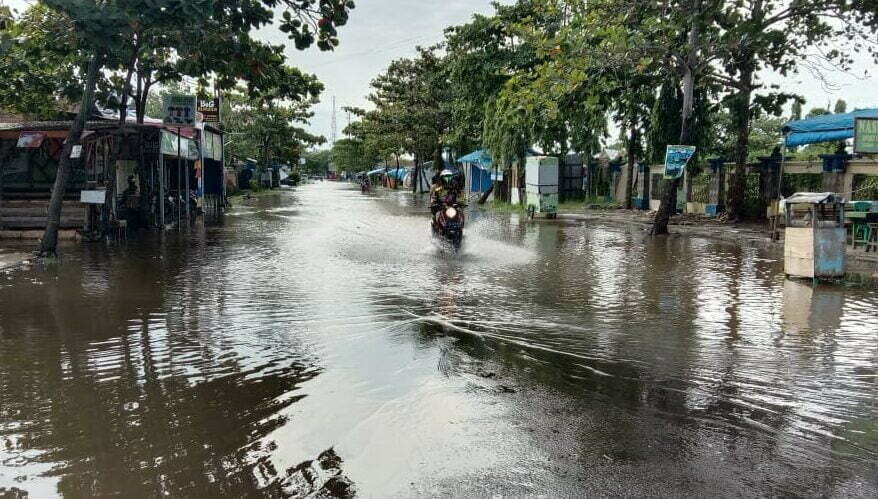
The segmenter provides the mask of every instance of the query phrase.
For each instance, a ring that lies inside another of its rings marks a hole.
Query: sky
[[[326,88],[312,120],[312,131],[330,139],[332,111],[332,95],[336,97],[338,137],[342,137],[342,131],[347,123],[347,115],[340,109],[345,106],[367,107],[366,96],[369,92],[369,83],[395,59],[414,55],[416,45],[428,46],[443,40],[444,29],[449,26],[468,22],[475,13],[487,14],[493,11],[490,0],[358,0],[347,25],[339,28],[339,46],[332,52],[321,52],[315,47],[298,52],[284,34],[274,29],[263,30],[260,37],[274,44],[288,43],[286,54],[290,64],[317,76]]]
[[[315,47],[298,52],[284,34],[273,28],[265,28],[256,36],[274,44],[287,44],[286,53],[291,64],[307,72],[316,74],[326,87],[311,123],[311,132],[330,137],[332,110],[332,96],[336,97],[338,137],[347,123],[347,115],[340,109],[344,106],[367,107],[366,96],[369,92],[369,82],[387,67],[392,60],[414,55],[416,45],[430,45],[442,40],[444,27],[467,22],[476,13],[491,13],[491,0],[358,0],[347,25],[339,29],[340,44],[334,52],[321,52]],[[780,85],[782,90],[802,95],[806,100],[805,111],[813,107],[833,106],[837,99],[842,98],[847,102],[849,110],[859,107],[878,107],[878,67],[867,56],[859,56],[854,75],[831,72],[829,76],[835,88],[826,88],[807,72],[785,77],[768,73],[762,75],[766,82]],[[4,3],[18,9],[26,7],[33,0],[0,0],[0,4]],[[867,69],[869,76],[862,76]]]

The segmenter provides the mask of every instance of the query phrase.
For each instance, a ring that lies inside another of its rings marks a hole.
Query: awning
[[[856,117],[871,117],[878,118],[878,109],[865,109],[849,113],[820,115],[812,118],[788,122],[782,127],[782,131],[786,138],[786,146],[791,147],[815,143],[839,141],[854,137],[854,122]]]
[[[471,164],[477,166],[482,169],[487,170],[491,169],[492,165],[492,159],[489,153],[485,149],[480,149],[457,159],[457,162]]]
[[[385,169],[383,166],[382,168],[378,168],[367,172],[366,175],[370,175],[368,176],[375,175],[381,173],[382,175],[385,171]]]

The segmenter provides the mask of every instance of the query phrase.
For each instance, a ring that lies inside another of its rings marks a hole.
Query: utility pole
[[[328,179],[328,173],[329,167],[333,165],[334,159],[333,153],[335,144],[337,139],[337,118],[336,99],[333,94],[332,101],[331,133],[330,142],[330,152],[329,163],[327,166],[327,172],[326,176]]]

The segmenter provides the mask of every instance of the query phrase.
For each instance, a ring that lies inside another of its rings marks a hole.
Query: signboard
[[[18,139],[17,144],[17,148],[39,148],[42,144],[45,138],[45,134],[41,132],[21,132]]]
[[[878,118],[855,117],[854,136],[854,153],[867,154],[878,154]]]
[[[215,98],[210,100],[198,100],[197,112],[201,114],[201,122],[210,123],[219,123],[219,98]]]
[[[664,179],[673,179],[680,178],[683,174],[685,167],[695,152],[696,146],[674,145],[668,145],[666,151]]]
[[[196,97],[192,95],[173,94],[163,96],[163,124],[171,126],[193,126],[196,121]]]
[[[72,145],[70,156],[71,159],[77,159],[81,157],[82,147],[83,146],[78,144],[73,146]]]
[[[80,203],[91,204],[104,204],[106,197],[106,190],[81,190]]]

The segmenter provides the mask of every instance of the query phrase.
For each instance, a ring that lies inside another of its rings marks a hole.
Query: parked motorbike
[[[463,230],[465,223],[465,215],[463,209],[465,205],[459,203],[449,204],[443,203],[432,220],[431,224],[433,235],[445,239],[455,251],[459,250],[462,244]]]

